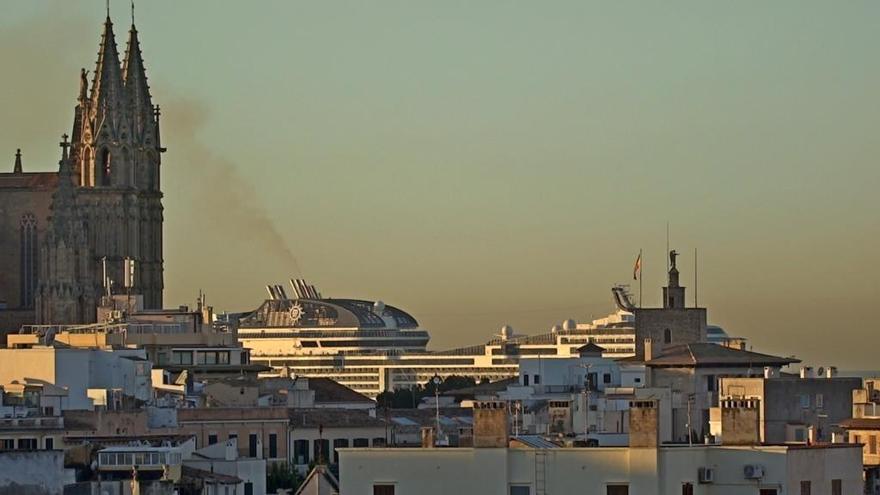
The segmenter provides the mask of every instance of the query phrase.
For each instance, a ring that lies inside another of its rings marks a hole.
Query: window
[[[807,394],[804,394],[800,395],[800,403],[801,407],[806,409],[810,407],[810,396]]]
[[[18,450],[36,450],[38,447],[37,438],[22,438],[18,440]]]
[[[14,439],[0,439],[0,450],[13,450],[15,447],[15,443]]]
[[[803,428],[796,428],[794,431],[794,441],[797,442],[802,442],[806,441],[805,434],[805,429]]]
[[[535,374],[534,376],[534,380],[533,381],[534,385],[539,385],[541,381],[540,379],[540,375],[539,374]]]
[[[22,216],[20,223],[20,293],[19,302],[21,308],[33,308],[35,300],[35,292],[37,281],[37,261],[38,257],[37,224],[36,215],[29,213]]]
[[[707,391],[712,392],[716,391],[717,379],[715,375],[707,375],[706,377]]]
[[[369,447],[369,439],[365,438],[355,438],[353,441],[353,447]]]
[[[610,384],[612,381],[612,375],[609,373],[604,373],[603,376],[603,383],[606,384]]]
[[[511,485],[509,488],[509,495],[530,495],[530,486],[526,485]]]
[[[44,439],[45,450],[54,450],[54,439],[52,438],[48,438],[48,437]]]
[[[335,439],[333,442],[333,463],[337,465],[339,461],[338,457],[338,453],[336,449],[341,448],[346,448],[350,445],[348,439]]]
[[[529,376],[528,374],[524,374],[523,377],[523,386],[529,386]]]
[[[248,456],[253,458],[257,457],[257,443],[258,438],[256,433],[251,433],[249,436],[249,452]]]
[[[692,483],[687,482],[682,484],[682,495],[694,495],[694,487]]]
[[[228,440],[233,440],[233,439],[237,440],[238,436],[238,434],[234,432],[230,432],[228,435]]]
[[[777,495],[777,489],[773,488],[765,488],[759,490],[759,495]]]
[[[842,495],[842,480],[840,479],[833,479],[831,483],[832,490],[831,491],[831,495]]]
[[[273,459],[278,457],[277,440],[277,433],[269,433],[269,458]]]
[[[254,495],[253,484],[252,482],[246,482],[244,486],[244,495]]]
[[[671,343],[672,338],[671,334],[671,330],[667,328],[667,329],[664,330],[664,343],[668,344]],[[673,307],[672,298],[670,298],[670,307]]]
[[[373,486],[373,495],[395,495],[395,486],[391,484],[377,484]]]
[[[817,408],[823,408],[824,406],[824,398],[823,394],[816,394],[816,396],[815,403]]]
[[[641,383],[641,378],[635,378],[634,381],[636,383]]]
[[[193,355],[192,351],[173,351],[172,356],[172,364],[181,365],[193,365]]]
[[[800,495],[811,495],[811,482],[809,481],[801,481],[800,484]]]
[[[295,464],[301,465],[305,465],[309,464],[310,460],[309,455],[309,444],[307,440],[295,440],[294,443],[294,458]]]
[[[607,485],[606,490],[606,495],[629,495],[628,484],[616,484],[614,485]]]
[[[372,446],[375,447],[384,447],[386,446],[386,442],[385,438],[381,437],[377,437],[372,439]]]
[[[101,163],[101,178],[100,185],[110,185],[111,167],[111,154],[108,149],[104,148],[100,154],[101,158],[100,165]]]
[[[208,435],[208,445],[213,445],[217,443],[218,443],[218,438],[217,434],[213,433]]]
[[[868,449],[870,454],[877,454],[877,436],[873,434],[868,436]]]

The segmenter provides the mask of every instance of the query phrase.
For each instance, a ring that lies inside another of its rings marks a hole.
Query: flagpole
[[[694,248],[694,300],[695,308],[699,307],[698,300],[698,271],[697,252],[697,248]]]
[[[642,249],[640,249],[639,258],[639,262],[640,266],[639,267],[639,308],[642,308],[642,282],[643,278],[642,271],[642,266],[643,262],[642,255]]]

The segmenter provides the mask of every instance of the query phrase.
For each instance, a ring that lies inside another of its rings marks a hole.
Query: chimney
[[[813,376],[813,369],[814,368],[805,366],[800,369],[800,378],[805,379],[805,378],[809,378]]]
[[[421,427],[421,448],[435,448],[435,435],[433,427]]]
[[[649,361],[654,358],[653,342],[651,338],[646,338],[644,341],[644,360]]]
[[[507,404],[502,401],[479,401],[474,403],[473,408],[473,446],[476,448],[507,448],[509,444],[508,421]]]
[[[830,366],[825,369],[826,374],[826,378],[833,378],[837,376],[837,368],[834,366]]]
[[[770,366],[765,366],[764,369],[764,378],[768,379],[773,378],[777,378],[778,376],[779,370]]]
[[[656,448],[659,443],[659,413],[658,402],[655,400],[638,400],[629,402],[629,446],[632,448]]]
[[[721,433],[723,445],[760,445],[759,414],[759,399],[724,399],[720,401],[721,417]]]

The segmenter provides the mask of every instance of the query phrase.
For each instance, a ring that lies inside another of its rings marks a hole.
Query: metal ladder
[[[546,495],[546,461],[547,451],[542,449],[537,449],[535,452],[535,487],[536,495]]]

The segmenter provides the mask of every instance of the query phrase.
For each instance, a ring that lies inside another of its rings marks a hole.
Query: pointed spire
[[[56,236],[62,237],[75,227],[75,186],[73,180],[73,165],[69,156],[68,150],[71,145],[68,141],[68,135],[64,134],[59,144],[62,148],[62,156],[59,162],[58,185],[53,195],[51,208],[52,212],[51,221],[51,226]]]
[[[138,36],[137,28],[132,24],[129,34],[129,38],[123,68],[123,80],[129,104],[133,111],[134,123],[135,127],[141,133],[152,128],[153,108]]]
[[[14,168],[13,173],[20,174],[22,173],[23,169],[22,170],[21,150],[17,149],[15,156]]]
[[[90,98],[94,109],[99,112],[106,112],[110,109],[116,109],[121,107],[123,97],[122,90],[123,85],[119,59],[111,20],[108,15],[105,22],[92,85]]]

